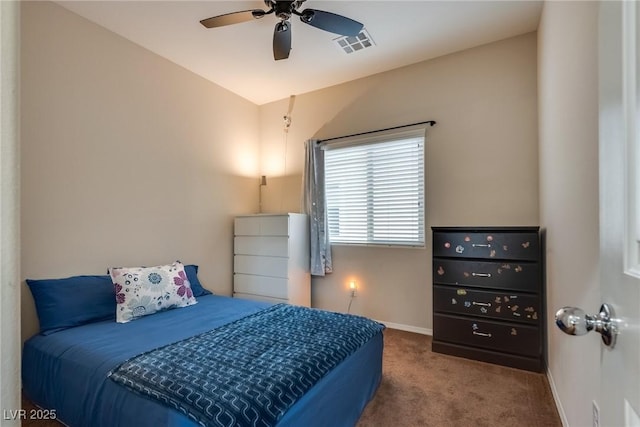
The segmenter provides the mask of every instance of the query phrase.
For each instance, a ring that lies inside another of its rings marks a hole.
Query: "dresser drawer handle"
[[[470,274],[474,277],[481,277],[490,278],[493,276],[489,273],[477,273],[473,272]]]
[[[491,244],[478,244],[474,243],[473,242],[472,247],[474,247],[491,248]]]
[[[492,337],[492,334],[490,333],[485,333],[474,331],[473,330],[473,335],[475,335],[485,337]]]
[[[475,300],[472,304],[474,305],[487,307],[491,307],[491,303],[483,303],[475,302]]]

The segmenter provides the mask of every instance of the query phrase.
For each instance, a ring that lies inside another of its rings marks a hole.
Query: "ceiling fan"
[[[292,15],[299,16],[302,22],[322,30],[346,36],[357,36],[363,28],[363,24],[344,16],[320,10],[308,8],[301,11],[297,11],[306,0],[289,1],[271,0],[263,0],[268,10],[257,9],[234,12],[201,20],[200,23],[207,28],[215,28],[262,18],[267,15],[274,14],[279,20],[275,26],[273,41],[273,52],[275,61],[288,58],[291,48],[291,24],[290,19]]]

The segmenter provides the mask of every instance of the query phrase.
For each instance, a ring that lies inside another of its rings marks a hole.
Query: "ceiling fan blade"
[[[343,16],[329,12],[313,9],[306,9],[300,13],[301,21],[317,28],[334,33],[346,36],[356,36],[363,29],[364,25],[359,22]]]
[[[284,20],[277,23],[274,30],[273,45],[274,60],[288,59],[291,48],[291,26],[289,22]]]
[[[201,24],[207,28],[211,28],[225,26],[245,22],[263,17],[266,13],[265,11],[258,9],[253,10],[249,10],[234,12],[208,18],[200,21]]]

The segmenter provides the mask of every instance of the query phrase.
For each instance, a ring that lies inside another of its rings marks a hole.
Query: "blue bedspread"
[[[59,420],[72,427],[197,427],[197,423],[178,411],[132,391],[108,378],[108,374],[123,363],[143,353],[198,335],[257,312],[272,305],[264,303],[214,295],[198,297],[198,304],[183,308],[161,312],[124,324],[108,321],[97,322],[56,332],[47,336],[36,335],[24,343],[22,369],[23,389],[28,398],[43,408],[55,409]],[[381,380],[383,340],[379,333],[325,376],[295,404],[288,410],[278,423],[278,427],[333,427],[354,426],[365,406],[375,392]]]
[[[122,364],[110,374],[111,379],[139,393],[156,399],[182,412],[203,426],[274,426],[285,412],[329,371],[385,328],[380,324],[365,318],[301,307],[279,304],[199,335],[140,355]]]

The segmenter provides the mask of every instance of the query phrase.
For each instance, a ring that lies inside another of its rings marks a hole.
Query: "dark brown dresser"
[[[433,351],[527,370],[540,372],[544,370],[545,305],[542,281],[541,251],[539,227],[433,227]]]

